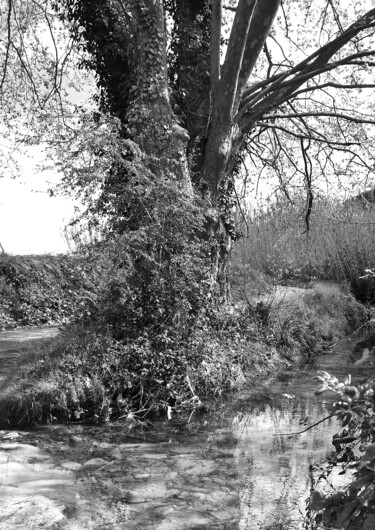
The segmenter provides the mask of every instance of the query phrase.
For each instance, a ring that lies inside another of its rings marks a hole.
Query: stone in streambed
[[[21,437],[21,436],[22,435],[17,432],[10,432],[4,435],[2,437],[0,432],[0,437],[1,437],[5,440],[15,440]]]
[[[0,509],[1,515],[0,526],[0,530],[6,530],[28,528],[41,528],[45,529],[60,528],[60,524],[62,524],[65,518],[63,513],[65,506],[43,496],[32,496],[24,498],[6,499],[0,499]]]
[[[0,443],[0,451],[2,451],[9,455],[10,454],[14,457],[16,457],[18,461],[43,460],[49,460],[50,456],[42,452],[39,448],[29,444],[25,444],[14,442],[9,442],[7,443]]]
[[[70,435],[72,436],[69,436],[69,443],[73,445],[77,445],[82,443],[83,441],[82,437],[74,435]]]
[[[109,463],[108,461],[101,458],[94,458],[87,461],[83,464],[86,467],[97,467],[101,466],[106,465]]]
[[[66,462],[62,464],[61,463],[61,467],[72,471],[76,471],[82,468],[83,467],[82,464],[80,464],[76,462]]]
[[[111,458],[118,460],[122,459],[122,454],[120,450],[116,447],[110,453]]]

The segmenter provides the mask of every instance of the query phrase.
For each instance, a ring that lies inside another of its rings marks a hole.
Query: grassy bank
[[[247,301],[202,314],[191,335],[181,344],[179,350],[155,351],[145,337],[137,341],[114,340],[112,336],[94,327],[69,325],[48,351],[41,350],[26,354],[13,381],[0,397],[0,416],[2,426],[28,425],[48,421],[88,421],[97,422],[120,417],[133,421],[134,417],[173,417],[178,414],[189,414],[193,411],[204,410],[206,401],[238,389],[247,382],[251,384],[251,379],[274,373],[288,365],[311,362],[333,343],[361,325],[367,318],[366,312],[350,293],[337,286],[329,284],[296,293],[295,297],[276,303],[271,296],[258,304],[255,297],[250,305]]]

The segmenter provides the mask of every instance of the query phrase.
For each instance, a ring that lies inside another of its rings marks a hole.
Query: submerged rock
[[[86,467],[97,467],[106,465],[109,463],[108,461],[101,458],[94,458],[87,461],[83,464]]]

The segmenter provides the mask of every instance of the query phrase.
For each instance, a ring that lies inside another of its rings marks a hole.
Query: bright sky
[[[0,241],[6,253],[13,254],[26,254],[63,253],[69,251],[68,246],[63,234],[64,227],[73,216],[74,202],[64,197],[50,197],[47,191],[48,183],[56,179],[55,175],[44,172],[38,173],[32,160],[26,159],[24,165],[22,178],[14,179],[6,177],[0,177]]]
[[[38,170],[38,164],[43,163],[42,147],[34,146],[30,148],[29,157],[20,155],[17,161],[21,168],[20,175],[14,179],[6,176],[6,170],[0,166],[0,242],[5,251],[9,254],[42,254],[49,253],[53,254],[69,252],[69,247],[63,234],[64,228],[72,218],[74,211],[74,200],[64,197],[49,197],[48,188],[60,178],[56,173]],[[63,76],[64,81],[63,85],[68,95],[71,103],[81,104],[88,99],[95,89],[94,78],[85,72],[78,72],[75,84],[71,84],[71,79]],[[52,55],[56,53],[55,46],[58,46],[62,58],[64,56],[66,41],[56,18],[53,23],[55,36],[52,42],[49,31],[40,26],[36,33],[46,47],[50,46]],[[7,139],[1,135],[1,123],[0,132],[1,150],[7,152]]]

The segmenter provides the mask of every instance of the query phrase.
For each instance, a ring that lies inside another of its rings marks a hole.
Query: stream
[[[323,463],[328,453],[333,451],[332,436],[339,429],[336,421],[331,419],[298,436],[285,435],[303,430],[328,415],[333,396],[324,395],[316,397],[313,376],[317,369],[322,369],[342,378],[350,372],[355,380],[367,377],[375,372],[372,358],[345,340],[328,356],[321,358],[319,366],[298,371],[286,371],[270,383],[263,380],[214,408],[208,415],[194,416],[188,424],[174,419],[159,423],[153,428],[146,424],[131,435],[120,421],[97,426],[71,425],[50,425],[27,430],[0,431],[0,530],[27,529],[154,529],[165,530],[198,529],[301,530],[305,527],[306,501],[311,491],[310,464]],[[22,330],[0,333],[0,387],[5,385],[7,368],[17,360],[18,351],[57,333],[56,329],[43,330]]]

